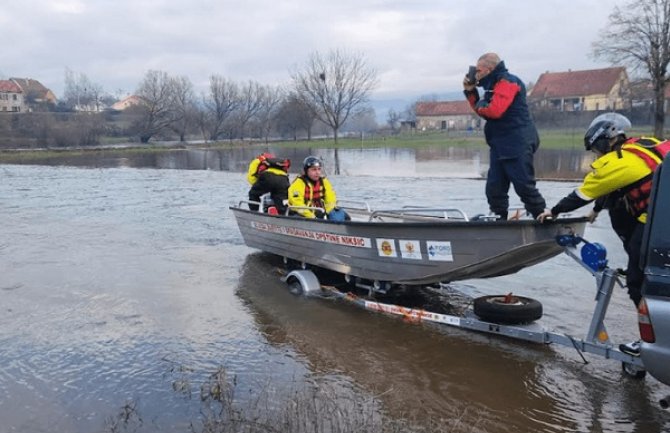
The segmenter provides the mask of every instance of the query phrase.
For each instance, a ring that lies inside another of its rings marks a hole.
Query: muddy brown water
[[[135,431],[205,431],[200,386],[220,367],[244,390],[239,397],[269,388],[278,395],[302,383],[318,384],[341,396],[362,395],[375,402],[375,410],[420,421],[459,418],[474,431],[501,432],[657,432],[670,430],[670,416],[655,404],[668,389],[650,377],[638,382],[623,376],[618,363],[587,355],[588,365],[571,349],[533,345],[456,329],[417,324],[363,311],[333,300],[295,298],[277,278],[282,261],[244,246],[229,207],[248,191],[241,170],[150,169],[4,165],[0,167],[0,397],[0,431],[16,432],[63,431],[120,431],[123,409],[133,408]],[[507,277],[459,282],[451,286],[466,297],[510,292],[539,299],[544,305],[543,326],[583,338],[594,304],[595,284],[592,277],[566,255],[557,258]],[[368,201],[375,207],[388,207],[389,203],[460,207],[470,214],[486,211],[482,180],[398,174],[383,172],[330,176],[340,197]],[[616,342],[636,338],[636,314],[623,289],[617,288],[608,313],[607,327]],[[586,230],[586,238],[607,245],[611,266],[624,266],[625,256],[604,215]],[[575,182],[539,182],[540,189],[551,204],[575,187]],[[472,161],[459,166],[465,173],[479,163]]]

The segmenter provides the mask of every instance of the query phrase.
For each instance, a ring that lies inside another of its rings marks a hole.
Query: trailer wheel
[[[530,298],[518,296],[511,295],[496,295],[479,297],[474,300],[474,313],[483,320],[494,323],[509,324],[519,324],[532,322],[541,318],[543,313],[541,302]]]
[[[622,371],[627,375],[635,379],[641,379],[645,378],[646,374],[646,370],[643,369],[632,364],[626,362],[622,362]]]
[[[288,283],[288,289],[290,293],[296,296],[301,296],[304,292],[303,286],[297,278],[293,278]]]

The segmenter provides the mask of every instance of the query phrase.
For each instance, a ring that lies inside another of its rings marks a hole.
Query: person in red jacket
[[[530,115],[526,100],[526,87],[519,78],[509,73],[497,54],[493,53],[485,53],[478,59],[474,81],[466,75],[463,83],[465,96],[474,111],[487,122],[484,128],[485,138],[490,148],[490,166],[487,177],[486,194],[491,212],[503,219],[507,219],[509,203],[509,189],[511,184],[524,205],[525,209],[535,218],[545,210],[545,201],[536,186],[533,161],[533,156],[539,145],[539,136]],[[481,97],[476,87],[482,87],[484,92]]]

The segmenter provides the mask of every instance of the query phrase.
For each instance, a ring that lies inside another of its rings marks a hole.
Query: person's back
[[[259,155],[251,161],[248,168],[246,177],[249,184],[252,185],[258,180],[258,176],[267,166],[263,164],[266,161],[271,158],[275,158],[274,154],[268,152],[264,152]]]
[[[288,191],[289,185],[288,172],[290,165],[290,159],[275,158],[274,155],[262,154],[251,162],[247,175],[247,179],[252,185],[249,191],[249,208],[252,210],[258,210],[261,196],[269,192],[273,203],[279,213],[285,213],[288,205]]]

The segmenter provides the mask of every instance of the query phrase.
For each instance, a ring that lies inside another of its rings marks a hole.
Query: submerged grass
[[[173,390],[188,400],[198,402],[200,411],[189,422],[189,430],[193,433],[421,433],[473,433],[481,430],[479,415],[473,414],[466,409],[447,418],[424,417],[420,420],[398,414],[390,416],[383,411],[378,396],[367,395],[363,392],[341,392],[314,380],[300,386],[296,384],[290,389],[281,393],[268,382],[257,391],[241,390],[235,376],[228,375],[224,367],[220,367],[198,385],[182,375],[189,369],[179,368],[173,370],[179,374],[172,384]],[[106,418],[103,431],[111,433],[140,432],[146,427],[140,403],[127,400],[115,415]]]

